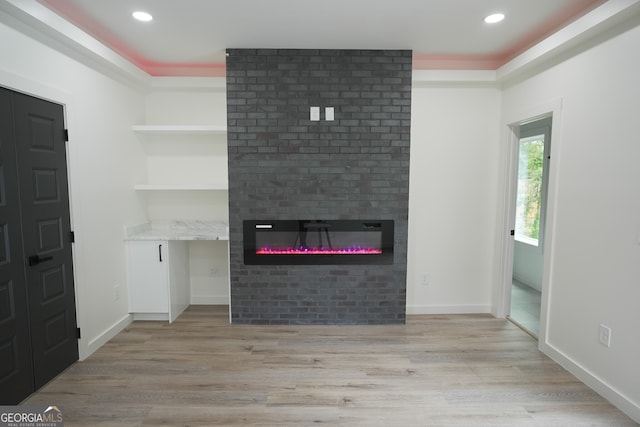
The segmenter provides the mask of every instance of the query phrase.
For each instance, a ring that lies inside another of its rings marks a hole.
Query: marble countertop
[[[136,240],[228,240],[229,231],[228,224],[220,221],[197,221],[173,221],[153,222],[127,227],[125,231],[125,240],[135,241]]]

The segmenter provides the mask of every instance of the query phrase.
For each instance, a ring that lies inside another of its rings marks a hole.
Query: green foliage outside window
[[[536,245],[539,237],[539,227],[541,204],[541,194],[543,178],[544,135],[539,135],[529,138],[525,138],[520,141],[518,173],[518,180],[516,212],[516,236],[520,236],[535,241]]]

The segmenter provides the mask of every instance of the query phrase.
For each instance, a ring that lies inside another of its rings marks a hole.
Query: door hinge
[[[75,233],[74,231],[70,231],[69,236],[70,243],[74,243],[75,241]]]
[[[64,129],[63,132],[63,137],[65,142],[68,142],[69,140],[69,134],[68,129]]]
[[[510,230],[510,235],[513,236],[515,235],[515,230]]]
[[[81,330],[78,326],[76,329],[77,334],[77,338],[80,339],[81,337]]]

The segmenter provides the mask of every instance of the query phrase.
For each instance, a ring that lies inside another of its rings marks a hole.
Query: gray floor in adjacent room
[[[530,332],[537,337],[539,333],[540,313],[541,295],[540,291],[514,280],[513,279],[511,297],[511,312],[509,318],[516,323]]]

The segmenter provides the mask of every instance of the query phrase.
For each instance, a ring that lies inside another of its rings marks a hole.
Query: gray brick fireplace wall
[[[229,181],[231,315],[234,324],[386,324],[405,322],[412,53],[407,50],[302,50],[280,49],[228,49],[227,54],[227,106]],[[278,219],[322,220],[345,219],[390,219],[395,221],[394,263],[390,265],[244,265],[242,220],[277,220]],[[321,121],[310,121],[311,106],[321,107]],[[325,121],[324,107],[335,107],[335,121]]]

